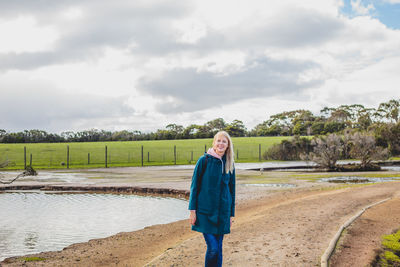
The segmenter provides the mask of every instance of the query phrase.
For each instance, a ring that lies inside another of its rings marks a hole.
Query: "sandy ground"
[[[368,246],[363,249],[374,257],[373,249],[377,247],[381,233],[389,233],[400,226],[399,213],[399,203],[400,181],[388,182],[367,185],[347,186],[316,182],[315,177],[340,176],[344,174],[277,172],[261,173],[241,170],[238,174],[237,196],[237,211],[231,234],[227,235],[224,240],[224,266],[319,266],[320,258],[338,229],[347,220],[365,206],[392,196],[392,201],[380,205],[366,212],[348,232],[348,236],[352,237],[359,223],[365,220],[375,220],[373,228],[382,228],[374,236],[378,237],[372,247]],[[1,266],[202,266],[204,262],[205,244],[201,234],[190,231],[188,219],[173,223],[153,226],[135,232],[123,233],[110,237],[72,245],[61,251],[40,253],[35,255],[47,259],[39,262],[25,262],[18,257],[6,259]],[[125,184],[183,189],[189,189],[191,170],[168,170],[156,168],[125,169],[93,170],[83,172],[85,177],[80,183],[107,184]],[[283,183],[296,184],[296,188],[281,189],[246,185],[246,184],[261,183]],[[352,259],[351,266],[365,266],[364,262],[360,262],[359,252],[352,251],[348,253]],[[331,260],[342,259],[347,250],[342,249]],[[63,183],[67,182],[49,178],[45,183]],[[28,178],[17,182],[21,184],[37,182]],[[374,211],[380,211],[373,219],[365,217]],[[334,266],[345,266],[351,260],[346,260]],[[385,220],[392,223],[383,227],[380,223]],[[344,242],[343,248],[355,247]],[[354,236],[364,236],[364,231]]]
[[[393,231],[400,228],[400,192],[398,192],[395,197],[395,198],[382,204],[368,210],[350,226],[339,242],[336,252],[331,259],[331,266],[367,266],[373,261],[381,247],[381,238],[383,235],[392,234]]]

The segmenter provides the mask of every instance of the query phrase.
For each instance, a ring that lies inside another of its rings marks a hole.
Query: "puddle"
[[[30,181],[53,182],[61,182],[74,183],[81,182],[90,183],[87,179],[91,177],[90,176],[84,173],[69,173],[57,172],[39,171],[37,176],[25,176],[18,179],[20,181]],[[17,176],[20,172],[2,172],[1,174],[3,180],[11,180]]]
[[[258,184],[243,184],[244,186],[248,186],[265,187],[282,188],[292,188],[297,186],[293,184],[264,184],[260,183]]]
[[[348,176],[340,176],[342,177],[337,177],[323,178],[319,180],[320,182],[339,183],[358,184],[366,183],[370,183],[385,182],[399,180],[399,178],[397,177],[374,178],[368,177]]]
[[[8,257],[62,249],[70,244],[84,242],[94,238],[102,238],[122,232],[129,232],[141,229],[147,226],[158,224],[163,224],[187,218],[187,201],[169,198],[149,197],[130,195],[79,193],[81,194],[66,194],[43,192],[39,191],[25,192],[5,192],[0,194],[0,261]]]
[[[400,171],[400,166],[382,166],[382,170],[393,171]]]

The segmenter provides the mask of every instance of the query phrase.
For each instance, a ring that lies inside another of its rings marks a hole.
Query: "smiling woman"
[[[200,157],[195,168],[192,180],[189,205],[190,215],[190,223],[192,226],[192,230],[203,233],[207,248],[205,259],[205,266],[222,266],[222,247],[224,235],[230,233],[230,229],[235,212],[235,175],[233,146],[232,141],[228,133],[224,131],[220,131],[214,136],[213,145],[204,156]]]

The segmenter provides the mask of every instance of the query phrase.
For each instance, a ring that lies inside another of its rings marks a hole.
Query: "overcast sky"
[[[400,97],[400,0],[345,0],[283,0],[279,1],[199,0],[172,1],[138,0],[109,1],[105,0],[0,0],[0,129],[19,131],[26,129],[40,129],[57,133],[68,130],[77,131],[90,129],[155,131],[173,122],[181,125],[200,124],[221,117],[230,122],[235,119],[242,120],[249,130],[278,112],[307,108],[316,114],[325,106],[334,107],[344,104],[360,104],[376,108],[381,102]]]

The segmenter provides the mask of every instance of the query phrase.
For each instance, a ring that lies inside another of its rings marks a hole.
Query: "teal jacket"
[[[199,159],[195,167],[192,179],[189,203],[189,210],[196,210],[196,222],[192,229],[203,233],[218,234],[225,234],[230,233],[230,217],[235,216],[235,170],[232,172],[226,173],[225,168],[226,159],[225,154],[222,159],[220,159],[206,153],[201,157]],[[207,165],[200,183],[199,185],[199,179],[205,165],[206,156],[207,158]]]

